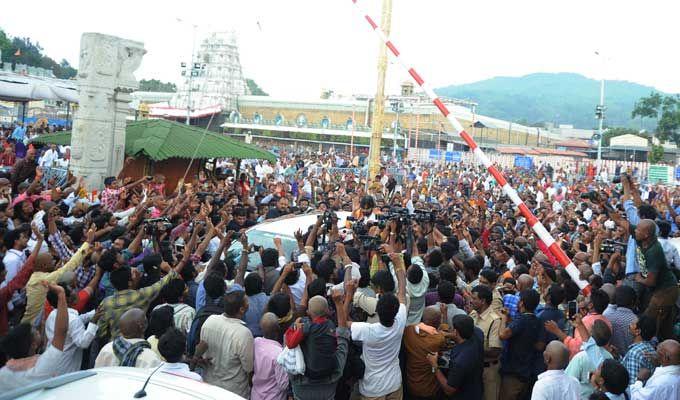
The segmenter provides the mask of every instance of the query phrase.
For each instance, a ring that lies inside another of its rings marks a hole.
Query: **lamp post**
[[[395,100],[391,102],[392,109],[396,114],[396,120],[395,127],[393,135],[393,160],[397,159],[396,151],[397,147],[397,135],[399,131],[399,116],[404,110],[404,106],[402,100]]]
[[[191,94],[193,90],[193,77],[199,75],[201,68],[199,64],[195,62],[195,51],[196,33],[198,25],[192,23],[192,47],[191,56],[189,64],[182,62],[180,66],[181,66],[181,72],[184,77],[189,72],[189,78],[187,94],[187,116],[185,121],[186,125],[190,125],[191,109]],[[182,23],[187,22],[179,18],[176,18],[177,22]]]
[[[598,134],[598,146],[597,150],[596,173],[596,179],[599,179],[602,166],[602,160],[601,156],[602,148],[603,122],[605,117],[604,94],[605,79],[604,78],[604,67],[603,69],[600,84],[600,98],[599,103],[596,107],[595,112],[596,117],[599,121]],[[600,52],[595,51],[596,56],[600,56]],[[604,65],[604,59],[603,62]]]

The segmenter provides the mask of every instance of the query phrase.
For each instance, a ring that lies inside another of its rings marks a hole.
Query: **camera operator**
[[[365,223],[371,221],[377,221],[377,217],[375,213],[376,204],[373,196],[367,195],[361,198],[359,204],[359,208],[353,211],[353,215],[357,220]]]
[[[648,204],[643,204],[640,198],[640,194],[630,177],[626,174],[621,174],[621,182],[624,190],[623,203],[627,218],[627,223],[615,213],[611,215],[617,224],[628,225],[630,234],[626,253],[625,279],[623,283],[634,288],[639,299],[643,299],[642,304],[644,308],[644,301],[648,296],[645,287],[636,280],[637,274],[641,271],[638,253],[638,248],[637,240],[633,232],[633,227],[639,224],[641,220],[647,219],[652,221],[656,219],[657,215],[656,209],[652,206]],[[655,227],[655,233],[657,228]]]

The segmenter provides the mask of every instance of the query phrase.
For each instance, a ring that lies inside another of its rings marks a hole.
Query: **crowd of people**
[[[0,268],[0,390],[6,391],[82,369],[108,367],[159,368],[158,372],[211,384],[250,399],[598,399],[680,399],[680,350],[677,306],[680,257],[673,237],[680,236],[680,189],[650,185],[643,188],[624,170],[609,183],[584,179],[546,164],[533,170],[504,169],[507,179],[577,267],[581,276],[573,280],[488,173],[474,165],[403,163],[399,179],[384,168],[367,183],[365,177],[332,169],[364,162],[348,155],[280,152],[277,162],[244,161],[237,172],[226,161],[168,191],[161,175],[134,180],[123,176],[106,178],[104,190],[92,197],[81,178],[70,176],[61,187],[45,180],[39,159],[64,160],[63,148],[29,146],[0,180],[0,233],[3,237]],[[252,243],[245,229],[275,219],[314,214],[316,222],[286,236]],[[16,151],[15,140],[8,134],[7,147]]]

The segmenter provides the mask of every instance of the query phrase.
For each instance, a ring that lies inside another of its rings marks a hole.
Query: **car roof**
[[[268,220],[253,226],[246,231],[246,233],[253,230],[270,233],[279,236],[283,236],[294,237],[294,232],[300,228],[305,233],[308,228],[316,223],[318,216],[322,213],[318,212],[299,215],[289,215],[274,219]],[[344,226],[347,216],[351,215],[351,213],[346,211],[339,211],[335,213],[338,217],[338,226]]]
[[[0,395],[0,400],[8,399],[27,400],[52,400],[84,397],[98,400],[117,399],[133,399],[135,394],[143,387],[145,381],[152,373],[154,369],[147,369],[127,367],[107,367],[71,373]],[[148,400],[172,400],[189,399],[206,400],[210,399],[231,400],[238,400],[243,398],[219,387],[158,370],[151,378],[145,390],[147,395],[143,399]]]

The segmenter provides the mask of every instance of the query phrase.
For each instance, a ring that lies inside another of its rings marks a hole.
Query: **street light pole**
[[[601,154],[602,150],[603,128],[604,114],[605,110],[604,105],[604,89],[605,81],[603,77],[600,84],[600,100],[597,114],[599,121],[598,135],[599,135],[597,155],[597,176],[599,177],[601,172],[602,164]]]
[[[605,79],[604,78],[604,68],[602,68],[602,72],[600,86],[600,97],[599,104],[596,108],[596,116],[599,120],[598,135],[599,136],[598,141],[597,157],[596,166],[596,179],[599,179],[601,171],[602,165],[602,161],[601,154],[602,150],[603,128],[603,122],[605,117],[604,94]],[[597,50],[595,53],[597,56],[601,56]],[[604,65],[604,58],[603,63]]]
[[[191,109],[191,94],[193,90],[193,84],[192,86],[194,71],[194,64],[196,33],[197,25],[192,25],[193,32],[192,35],[192,48],[190,64],[190,70],[191,72],[189,78],[188,92],[187,103],[187,112],[186,125],[190,125]]]
[[[394,130],[393,135],[393,160],[397,160],[397,135],[399,132],[399,124],[400,126],[399,118],[400,114],[403,110],[403,103],[399,100],[395,100],[397,101],[392,102],[392,109],[396,114],[396,121]]]

